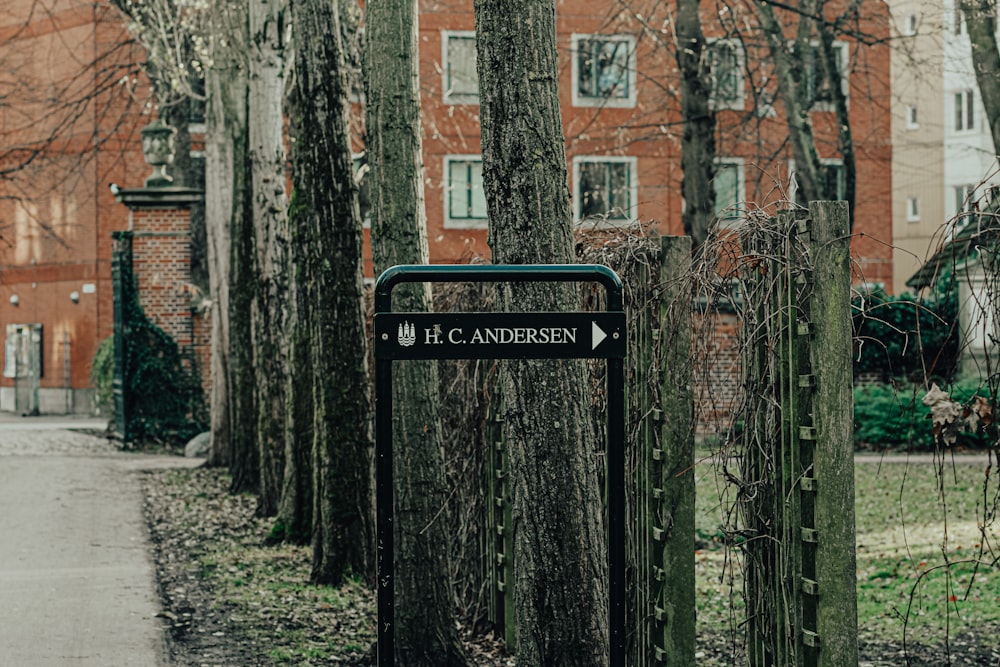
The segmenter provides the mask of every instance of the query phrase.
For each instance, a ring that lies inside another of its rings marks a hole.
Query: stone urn
[[[175,129],[165,124],[158,118],[146,126],[141,130],[143,155],[147,164],[153,167],[153,172],[145,181],[145,187],[149,188],[168,187],[172,185],[174,179],[166,173],[166,166],[172,163],[174,155],[174,143]]]

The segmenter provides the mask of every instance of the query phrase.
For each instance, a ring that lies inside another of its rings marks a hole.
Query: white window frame
[[[637,218],[638,186],[638,179],[637,158],[632,156],[582,155],[573,157],[572,162],[573,194],[573,219],[578,222],[605,224],[611,226],[629,223]],[[603,218],[595,217],[581,219],[582,194],[580,190],[580,167],[582,163],[592,163],[590,162],[619,164],[624,163],[629,165],[629,206],[622,217],[609,217]]]
[[[971,132],[975,130],[976,120],[975,106],[976,102],[975,93],[973,89],[969,88],[954,92],[952,97],[953,101],[953,116],[952,121],[955,132]]]
[[[477,162],[482,163],[482,156],[478,154],[450,154],[443,157],[442,185],[442,190],[444,214],[444,228],[449,229],[488,229],[488,215],[482,218],[472,217],[452,217],[450,201],[451,195],[450,167],[453,162]]]
[[[919,22],[917,14],[913,13],[905,15],[904,22],[904,30],[903,32],[904,36],[913,36],[917,35],[918,31]]]
[[[907,222],[920,222],[920,202],[919,197],[912,196],[907,198],[906,207],[906,216]]]
[[[961,216],[971,210],[972,204],[976,201],[975,196],[975,186],[972,184],[960,184],[952,187],[952,191],[954,195],[955,207],[954,205],[955,216]]]
[[[789,199],[792,203],[799,205],[808,205],[808,202],[798,203],[798,186],[795,176],[797,172],[796,168],[796,164],[794,160],[789,160],[789,174],[790,178]],[[821,167],[825,167],[838,166],[844,169],[844,164],[842,159],[838,158],[821,158],[820,163]],[[840,197],[838,201],[846,197],[846,172],[844,172],[844,181],[843,186],[845,191],[841,196],[841,193],[837,193]]]
[[[843,201],[846,197],[846,170],[842,159],[838,158],[826,158],[820,160],[821,166],[825,168],[832,167],[839,167],[843,178],[843,183],[839,185],[838,190],[842,189],[843,192],[837,191],[837,201]]]
[[[958,0],[954,0],[955,4],[953,14],[953,35],[962,35],[966,34],[966,21],[964,12],[960,7]]]
[[[919,129],[919,123],[918,106],[909,103],[905,108],[905,126],[907,130]]]
[[[708,39],[707,44],[708,50],[707,54],[711,79],[710,106],[716,110],[730,109],[735,110],[744,110],[746,105],[746,80],[744,75],[745,63],[745,55],[742,44],[738,40],[728,39]],[[714,50],[718,44],[724,44],[733,48],[736,55],[736,73],[739,80],[739,91],[735,99],[720,99],[717,95],[717,85],[714,64]]]
[[[637,81],[636,64],[636,41],[633,36],[620,34],[590,34],[574,33],[571,37],[571,75],[572,105],[576,107],[594,107],[631,108],[636,106],[636,85]],[[579,45],[581,41],[621,42],[627,44],[628,54],[628,63],[626,69],[626,75],[628,88],[627,95],[622,97],[589,96],[580,94],[579,80],[581,75],[579,61]]]
[[[719,227],[730,228],[746,215],[746,200],[745,160],[741,158],[723,157],[715,159],[716,177],[720,166],[736,168],[737,178],[736,197],[735,201],[720,209],[718,201],[713,201],[713,219],[717,221]],[[713,196],[715,193],[715,185],[713,181]]]
[[[449,53],[449,44],[452,39],[465,41],[472,40],[475,53],[475,41],[476,35],[475,31],[465,31],[441,30],[442,65],[441,69],[442,79],[442,98],[444,103],[450,105],[479,104],[480,98],[478,91],[478,78],[477,82],[477,92],[473,94],[465,92],[457,93],[451,92],[451,73]]]
[[[834,102],[825,100],[815,101],[816,82],[815,71],[823,68],[819,58],[821,57],[819,41],[811,41],[809,47],[813,49],[812,58],[813,72],[806,72],[811,95],[814,99],[810,111],[835,111]],[[849,70],[850,58],[849,43],[835,39],[833,47],[838,54],[841,90],[849,107],[850,95]]]

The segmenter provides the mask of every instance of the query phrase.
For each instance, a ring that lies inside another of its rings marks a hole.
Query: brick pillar
[[[148,318],[172,337],[184,353],[190,353],[198,362],[203,386],[207,391],[210,381],[209,312],[198,305],[203,301],[190,282],[190,206],[202,200],[203,194],[200,190],[176,187],[146,187],[134,189],[119,189],[115,199],[129,207],[129,228],[133,233],[133,271],[136,277],[140,304]]]

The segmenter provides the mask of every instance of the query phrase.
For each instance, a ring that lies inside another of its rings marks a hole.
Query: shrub
[[[855,445],[886,449],[931,450],[935,448],[929,409],[921,403],[927,389],[913,385],[866,384],[857,386],[854,390]],[[978,381],[966,380],[945,388],[950,391],[952,399],[964,405],[969,405],[976,394],[987,397],[989,393]],[[957,447],[987,447],[992,441],[987,433],[961,433]]]
[[[878,289],[858,296],[852,302],[856,351],[854,363],[854,375],[874,375],[882,381],[900,380],[919,383],[934,380],[940,383],[950,381],[958,367],[959,358],[958,311],[957,289],[952,280],[941,280],[933,293],[925,299],[918,299],[908,294],[893,297]]]
[[[928,409],[919,401],[924,392],[918,394],[913,388],[899,389],[887,384],[873,384],[856,386],[854,393],[855,443],[878,448],[926,449],[932,448],[934,443]]]
[[[140,303],[137,283],[132,268],[130,244],[125,244],[127,248],[120,264],[121,275],[115,296],[121,301],[121,312],[115,315],[122,318],[123,367],[122,387],[125,418],[124,433],[119,434],[126,445],[159,442],[182,444],[207,428],[208,416],[196,361],[193,354],[182,351],[173,338],[147,317]],[[109,355],[113,358],[113,343],[104,342],[112,346]],[[114,375],[114,365],[112,361],[110,375]],[[131,239],[122,232],[122,240]]]
[[[96,390],[95,399],[95,406],[101,414],[106,414],[113,418],[114,412],[113,382],[114,378],[114,336],[110,336],[100,343],[92,361],[90,376],[92,382]]]

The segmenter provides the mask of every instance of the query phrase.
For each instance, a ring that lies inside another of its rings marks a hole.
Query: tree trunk
[[[271,543],[288,542],[301,545],[309,543],[313,535],[313,452],[314,424],[312,334],[312,322],[315,315],[314,288],[306,274],[305,264],[309,253],[315,252],[312,225],[312,212],[305,203],[303,193],[293,189],[289,218],[289,259],[292,269],[288,278],[288,371],[286,379],[285,461],[283,485],[276,519],[268,538]],[[293,138],[295,134],[294,125],[299,122],[293,110],[289,112],[293,126]],[[293,143],[295,162],[301,159],[297,154],[299,146]]]
[[[837,27],[844,18],[855,16],[858,0],[854,0],[833,27],[827,24],[819,27],[820,54],[823,60],[823,69],[829,80],[837,83],[831,87],[833,95],[834,108],[837,124],[838,146],[843,164],[845,184],[844,199],[848,202],[849,220],[849,230],[853,230],[856,195],[857,168],[855,147],[852,134],[848,107],[848,97],[842,88],[842,64],[838,62],[834,42],[837,35]],[[837,193],[823,192],[825,200],[837,200]],[[819,14],[822,15],[822,2]]]
[[[437,363],[433,362],[403,361],[394,363],[393,404],[397,409],[393,416],[395,499],[395,640],[395,663],[412,667],[437,667],[468,664],[455,627],[446,515],[447,492],[439,412]],[[418,82],[417,0],[371,0],[367,5],[366,34],[369,52],[367,128],[372,201],[372,240],[376,273],[394,264],[427,264],[428,254],[424,201]],[[395,308],[402,311],[428,311],[431,307],[430,285],[404,285],[395,291]]]
[[[370,576],[373,560],[372,491],[372,433],[368,352],[363,295],[361,220],[353,174],[349,134],[349,95],[338,5],[327,0],[292,0],[293,30],[300,38],[297,44],[293,124],[296,137],[294,159],[296,252],[302,255],[297,269],[296,291],[302,317],[297,329],[296,348],[299,359],[311,365],[295,385],[312,387],[311,414],[300,417],[312,425],[311,451],[313,516],[312,542],[313,552],[312,581],[339,584],[348,570]],[[308,39],[314,35],[323,35],[325,39]]]
[[[993,0],[961,0],[960,6],[965,15],[977,83],[984,106],[995,152],[1000,156],[1000,53],[996,37],[997,31],[996,8]]]
[[[789,41],[785,35],[783,27],[776,17],[770,3],[762,1],[756,3],[761,26],[767,40],[775,69],[777,85],[785,112],[795,165],[795,177],[798,190],[804,202],[821,199],[822,176],[810,115],[811,100],[804,93],[804,74],[812,63],[810,19],[806,16],[813,13],[814,7],[810,1],[802,4],[798,34],[792,45],[793,52],[789,52]]]
[[[695,247],[704,242],[715,213],[714,185],[716,152],[715,143],[716,118],[710,104],[711,84],[708,74],[704,36],[701,26],[698,0],[678,0],[676,25],[677,45],[677,60],[680,73],[681,108],[683,122],[681,165],[683,174],[682,191],[685,205],[682,217],[684,233],[691,236]]]
[[[206,72],[206,135],[205,144],[206,166],[206,190],[213,194],[206,198],[206,233],[211,305],[211,361],[210,426],[211,446],[207,464],[215,466],[229,465],[233,462],[230,428],[231,411],[230,396],[232,380],[229,361],[229,286],[231,259],[231,241],[230,228],[236,204],[235,181],[236,166],[235,155],[245,133],[245,79],[238,76],[239,68],[228,68],[222,71],[213,67]]]
[[[252,307],[258,287],[254,247],[254,232],[252,212],[251,171],[249,156],[249,128],[245,127],[242,136],[234,136],[233,173],[233,206],[231,228],[231,271],[229,279],[229,354],[231,385],[230,406],[231,492],[260,492],[260,460],[257,438],[256,380],[253,361]],[[247,118],[249,86],[240,88],[241,97],[237,108],[243,109],[242,117]]]
[[[518,664],[552,667],[607,664],[609,653],[606,539],[602,524],[601,493],[597,465],[601,457],[588,413],[587,373],[581,361],[511,361],[501,366],[506,406],[505,422],[513,489],[515,593]],[[518,264],[574,262],[570,206],[559,102],[554,0],[476,0],[484,181],[490,224],[490,241],[494,262]],[[569,311],[580,308],[576,286],[569,284],[514,284],[500,290],[501,305],[508,311]]]
[[[283,122],[283,96],[285,80],[285,10],[282,0],[256,0],[249,4],[249,64],[250,96],[249,132],[253,198],[254,248],[258,284],[252,307],[253,366],[256,380],[257,442],[260,454],[260,483],[258,513],[262,516],[272,516],[277,512],[284,480],[285,393],[287,368],[287,306],[288,230]]]

